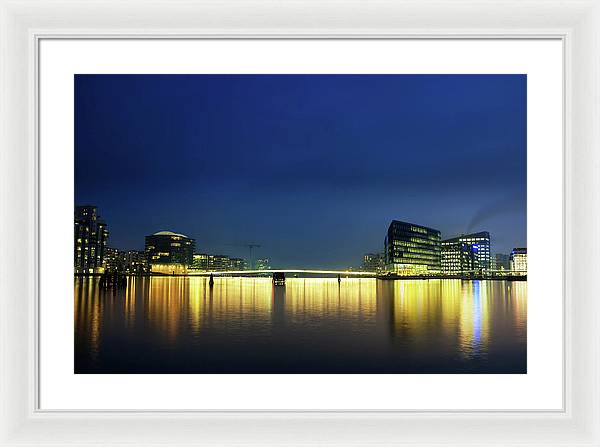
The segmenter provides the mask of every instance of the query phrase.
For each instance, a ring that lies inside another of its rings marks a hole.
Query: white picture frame
[[[600,178],[597,173],[600,161],[600,1],[456,1],[446,2],[426,1],[338,2],[334,0],[282,2],[272,0],[256,1],[189,2],[176,0],[96,2],[32,1],[0,1],[0,195],[0,411],[0,445],[362,445],[439,445],[600,446],[600,306],[593,287],[598,274],[600,242],[597,232],[600,215]],[[565,216],[565,410],[558,412],[529,411],[511,412],[360,412],[300,412],[86,411],[39,411],[36,399],[37,365],[38,229],[37,84],[37,48],[42,37],[125,38],[179,38],[183,37],[262,38],[561,38],[565,49],[565,167],[564,178]]]

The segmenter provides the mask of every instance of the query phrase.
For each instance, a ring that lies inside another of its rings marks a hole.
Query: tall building
[[[74,265],[75,273],[102,273],[104,270],[104,262],[109,234],[107,226],[97,213],[97,207],[88,205],[84,206],[76,206],[74,216]]]
[[[441,268],[441,233],[437,230],[415,224],[393,220],[390,225],[384,242],[385,248],[385,259],[386,269],[392,273],[408,275],[414,274],[439,272]]]
[[[485,270],[491,269],[490,240],[490,236],[488,232],[479,232],[465,235],[442,241],[442,250],[441,257],[442,271],[445,273],[461,273]]]
[[[165,273],[185,273],[193,262],[193,254],[195,246],[195,240],[182,234],[176,233],[169,231],[161,231],[145,237],[145,252],[148,263],[152,272]]]
[[[368,253],[364,255],[363,260],[362,267],[363,271],[370,272],[377,272],[379,273],[385,271],[385,255],[382,253]]]
[[[527,273],[527,248],[513,248],[510,255],[510,269],[511,271]]]

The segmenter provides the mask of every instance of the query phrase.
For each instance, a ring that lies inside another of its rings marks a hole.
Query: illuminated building
[[[192,268],[196,270],[205,271],[209,271],[209,256],[208,254],[200,253],[194,253],[193,256]]]
[[[230,258],[225,255],[209,255],[209,271],[225,271],[230,269]]]
[[[161,231],[145,237],[145,252],[148,263],[152,272],[167,273],[185,273],[188,267],[192,265],[193,261],[193,253],[195,245],[195,240],[182,234],[176,233],[169,231]]]
[[[256,269],[259,270],[269,270],[270,268],[270,259],[268,258],[263,258],[261,259],[257,259],[256,262]]]
[[[439,272],[441,268],[441,235],[440,231],[430,228],[410,223],[393,220],[390,225],[384,242],[385,248],[385,259],[386,269],[393,273],[410,275],[414,274]]]
[[[513,249],[510,255],[510,270],[515,271],[527,273],[527,248],[513,248]]]
[[[109,247],[106,247],[105,253],[104,262],[105,271],[111,273],[118,272],[122,272],[123,268],[121,256],[121,252],[117,249]]]
[[[442,272],[447,273],[460,273],[466,270],[471,270],[472,253],[468,244],[460,241],[457,238],[452,240],[442,242],[442,256],[441,260],[442,264]]]
[[[441,264],[443,273],[459,273],[470,272],[480,270],[489,270],[491,267],[490,242],[490,236],[488,232],[481,232],[472,234],[462,235],[458,237],[442,241]]]
[[[145,252],[134,250],[124,251],[113,248],[107,247],[105,258],[105,271],[110,272],[115,272],[133,275],[144,274],[148,272],[148,265]]]
[[[248,269],[247,268],[247,263],[244,259],[238,258],[230,258],[229,261],[229,266],[228,270],[236,271],[240,271]]]
[[[109,233],[106,223],[99,217],[95,206],[76,206],[74,218],[74,265],[75,273],[102,273],[104,270],[104,260]]]
[[[245,270],[246,268],[246,264],[245,260],[238,258],[231,258],[225,255],[214,255],[201,253],[193,254],[193,261],[191,266],[194,270],[205,271],[212,271]]]
[[[362,267],[363,271],[372,272],[381,272],[385,271],[385,255],[381,253],[369,253],[364,255],[363,260]]]
[[[130,250],[125,253],[125,268],[127,273],[132,274],[143,274],[149,272],[149,267],[145,251]]]

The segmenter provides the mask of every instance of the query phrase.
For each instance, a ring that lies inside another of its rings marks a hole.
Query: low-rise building
[[[193,259],[191,268],[195,270],[204,271],[209,271],[209,255],[204,253],[194,253],[193,255]]]
[[[149,268],[146,257],[146,253],[143,251],[131,250],[125,251],[107,247],[105,259],[105,271],[109,273],[119,273],[131,275],[141,275],[149,272]]]
[[[240,271],[247,270],[247,263],[244,259],[240,258],[231,258],[230,257],[228,270],[233,271]]]
[[[522,247],[520,248],[513,248],[510,255],[510,270],[515,272],[526,273],[528,268],[527,261],[527,248]]]
[[[231,258],[225,255],[217,255],[201,253],[193,254],[193,261],[191,265],[191,268],[198,271],[212,272],[223,271],[239,271],[247,269],[247,263],[244,259],[238,258]]]
[[[209,259],[208,264],[209,266],[208,271],[225,271],[230,270],[230,260],[229,256],[216,254],[218,255],[209,255]]]

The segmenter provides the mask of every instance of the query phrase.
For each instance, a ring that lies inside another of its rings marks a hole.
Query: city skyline
[[[98,212],[97,206],[89,205],[75,205],[75,244],[74,257],[76,274],[96,272],[95,267],[102,267],[103,271],[112,272],[144,274],[152,272],[163,274],[187,274],[188,269],[210,271],[213,260],[220,266],[213,271],[231,271],[277,269],[288,269],[294,267],[273,265],[268,256],[254,257],[251,250],[261,246],[253,244],[241,244],[250,250],[250,256],[238,258],[218,253],[209,253],[196,250],[196,238],[164,229],[144,237],[144,250],[126,249],[108,245],[109,231],[107,223]],[[409,274],[437,273],[450,274],[461,274],[467,272],[505,270],[526,272],[527,247],[513,247],[510,254],[490,252],[490,232],[463,234],[454,238],[443,238],[438,230],[411,223],[393,220],[386,235],[384,250],[361,254],[362,262],[346,266],[347,271],[356,269],[380,273],[406,274],[409,267]],[[517,264],[523,268],[515,268],[512,264],[515,253],[519,258]],[[129,261],[117,268],[117,264],[124,260],[119,255],[129,257]],[[190,246],[184,252],[178,250],[183,245]],[[132,263],[136,267],[131,270],[127,263]],[[373,268],[366,268],[366,264],[377,265]],[[142,258],[145,268],[139,269]],[[254,263],[260,263],[263,267],[257,267]],[[428,234],[424,240],[422,234]],[[312,266],[301,266],[308,269]],[[157,269],[151,268],[153,263]]]
[[[197,252],[230,254],[245,257],[245,249],[232,249],[229,244],[262,244],[255,257],[267,256],[280,268],[293,266],[340,267],[354,266],[363,254],[383,251],[385,229],[393,219],[415,222],[440,230],[445,240],[467,232],[490,231],[492,252],[508,254],[515,247],[526,247],[526,77],[521,75],[284,75],[195,76],[150,75],[76,75],[75,80],[75,150],[75,202],[96,204],[110,227],[110,247],[143,250],[143,237],[161,230],[181,232],[197,239]]]

